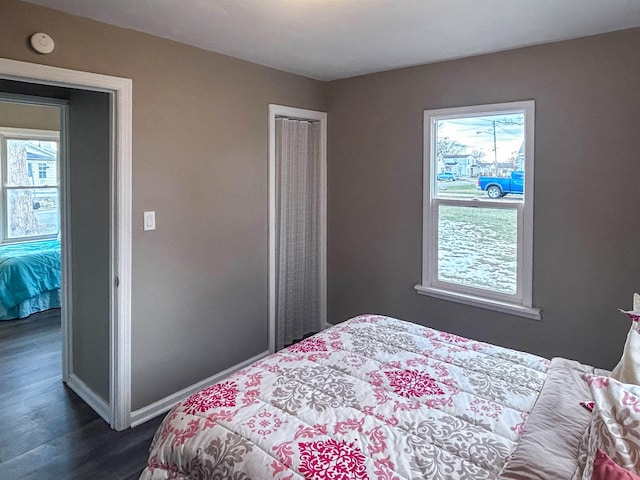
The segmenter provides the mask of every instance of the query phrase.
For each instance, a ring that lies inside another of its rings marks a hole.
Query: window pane
[[[497,199],[509,194],[509,200],[523,199],[523,187],[525,140],[524,112],[516,111],[514,113],[473,115],[434,120],[435,152],[434,166],[436,178],[436,189],[435,196],[442,198],[464,198]]]
[[[8,139],[6,144],[7,146],[7,177],[5,183],[8,186],[25,186],[58,185],[57,164],[57,142],[53,141],[24,140],[16,139]]]
[[[57,234],[59,230],[58,188],[41,188],[39,189],[8,189],[7,194],[7,202],[6,211],[8,238],[15,238]]]
[[[504,209],[439,205],[438,223],[438,266],[437,279],[441,281],[513,295],[517,290],[517,209]]]

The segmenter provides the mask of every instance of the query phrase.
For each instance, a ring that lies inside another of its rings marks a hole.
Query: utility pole
[[[476,134],[492,134],[493,140],[494,164],[494,172],[497,176],[498,172],[497,142],[497,128],[499,127],[506,131],[509,135],[517,135],[506,130],[500,125],[506,125],[510,126],[517,125],[523,125],[524,123],[517,122],[511,119],[504,119],[500,120],[492,119],[491,122],[491,130],[489,130],[489,126],[487,123],[487,129],[483,130],[476,131]]]
[[[497,176],[498,171],[497,166],[497,152],[496,131],[496,120],[492,120],[493,132],[493,141],[494,149],[493,147],[494,153],[494,172]]]
[[[493,119],[495,120],[491,120],[492,124],[492,130],[490,131],[476,131],[476,134],[488,133],[492,133],[493,137],[493,141],[494,163],[494,173],[497,177],[498,170],[497,165],[497,149],[496,128],[497,120]]]

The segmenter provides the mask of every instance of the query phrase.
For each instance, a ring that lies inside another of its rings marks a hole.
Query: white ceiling
[[[443,60],[463,57],[640,26],[640,0],[28,0],[32,3],[155,35],[286,71],[322,80],[330,80]]]

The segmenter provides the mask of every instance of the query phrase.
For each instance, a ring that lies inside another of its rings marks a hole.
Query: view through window
[[[52,237],[58,235],[60,223],[59,201],[58,140],[2,136],[2,142],[3,204],[4,202],[3,229],[4,242],[28,239]]]

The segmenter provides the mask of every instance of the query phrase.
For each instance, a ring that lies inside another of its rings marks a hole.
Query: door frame
[[[319,230],[320,242],[320,316],[322,328],[326,328],[327,324],[327,188],[327,113],[323,112],[273,104],[269,104],[269,245],[269,352],[274,354],[276,346],[276,234],[277,230],[276,219],[276,209],[277,205],[276,190],[276,118],[286,118],[320,122],[320,157],[319,194],[320,226]]]
[[[0,78],[9,80],[108,93],[110,100],[110,259],[110,310],[109,314],[110,330],[110,388],[109,409],[100,413],[113,429],[120,430],[130,427],[131,407],[131,277],[132,209],[132,85],[131,79],[0,58]],[[67,380],[71,371],[71,337],[72,321],[65,313],[71,310],[63,308],[62,322],[63,336],[63,380]],[[65,271],[69,271],[71,247],[70,235],[66,235],[63,256],[66,260]],[[65,194],[61,202],[63,221],[68,213],[69,204]],[[63,289],[63,301],[69,306],[70,292]],[[60,162],[69,165],[68,158],[62,158]],[[66,109],[63,109],[63,122],[65,122]],[[68,148],[62,154],[68,157]],[[68,221],[65,225],[68,234]]]

